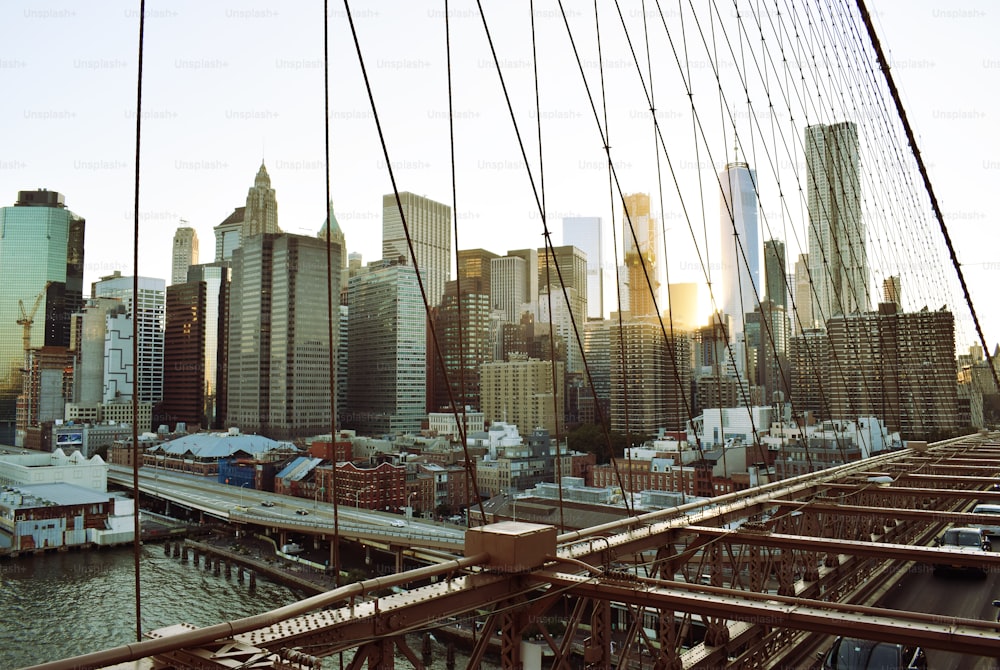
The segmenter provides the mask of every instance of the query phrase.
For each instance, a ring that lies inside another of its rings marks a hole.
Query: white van
[[[993,537],[1000,537],[1000,504],[978,504],[973,508],[972,513],[977,514],[991,515],[996,517],[996,522],[992,524],[978,524],[983,530],[987,534]]]

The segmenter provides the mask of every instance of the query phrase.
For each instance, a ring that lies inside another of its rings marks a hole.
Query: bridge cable
[[[553,405],[553,421],[555,429],[556,453],[555,474],[558,494],[559,510],[559,531],[565,530],[560,426],[559,417],[560,398],[558,393],[556,343],[554,332],[555,315],[552,306],[551,266],[558,263],[552,242],[546,212],[544,170],[537,51],[534,0],[529,0],[534,90],[538,146],[539,190],[541,201],[541,217],[546,258],[545,269],[545,279],[548,308],[548,318],[550,365]],[[560,282],[567,312],[572,312],[567,289],[560,274]],[[568,372],[569,354],[571,345],[568,341],[565,345],[566,361],[563,378],[565,379]],[[545,445],[546,456],[550,453],[550,444]]]
[[[334,313],[333,293],[334,289],[332,260],[333,214],[330,177],[329,66],[329,15],[328,0],[323,1],[323,43],[324,55],[323,59],[324,97],[325,172],[324,177],[326,193],[327,221],[325,240],[327,283],[327,321],[330,404],[331,410],[330,417],[331,439],[333,451],[333,465],[331,473],[331,488],[330,495],[333,502],[333,540],[331,544],[332,551],[335,586],[340,587],[339,512],[339,490],[337,432],[336,379],[336,361],[333,343],[335,342],[333,325]],[[339,276],[336,284],[339,304],[339,289],[343,278]],[[341,258],[346,253],[346,249],[340,248]]]
[[[139,307],[138,303],[139,255],[139,222],[141,125],[142,115],[142,93],[145,15],[145,0],[140,0],[137,67],[135,155],[133,246],[133,267],[132,324],[132,354],[135,365],[139,364],[138,345],[138,323]],[[133,553],[136,635],[137,642],[142,640],[141,594],[140,564],[142,543],[139,507],[140,498],[139,479],[140,454],[138,435],[138,377],[133,388],[131,405],[132,417],[132,456],[133,480],[132,485],[133,503]]]

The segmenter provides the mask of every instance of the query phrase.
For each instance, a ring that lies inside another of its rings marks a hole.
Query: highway
[[[929,566],[914,565],[907,576],[887,595],[882,605],[889,608],[915,612],[923,612],[943,616],[990,620],[996,618],[998,610],[992,604],[993,599],[1000,599],[1000,573],[991,572],[985,579],[960,575],[934,576]],[[928,649],[928,668],[935,670],[993,670],[1000,665],[990,658],[933,649]]]
[[[270,528],[316,535],[332,535],[334,531],[334,506],[329,503],[223,484],[198,476],[144,468],[139,470],[139,487],[141,492],[233,523],[250,523]],[[337,530],[345,538],[398,546],[429,548],[460,553],[464,545],[465,527],[413,518],[407,519],[400,515],[340,505],[337,511]],[[126,467],[109,465],[108,482],[131,490],[132,485],[132,471]]]

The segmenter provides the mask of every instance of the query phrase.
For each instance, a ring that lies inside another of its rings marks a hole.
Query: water
[[[134,642],[136,638],[133,550],[128,548],[50,553],[0,561],[0,668],[9,669],[65,658]],[[265,611],[302,599],[306,594],[258,578],[254,589],[224,576],[164,555],[162,544],[142,546],[141,561],[142,632],[180,623],[204,626]]]
[[[112,549],[57,552],[0,561],[0,669],[6,670],[67,658],[136,641],[133,552],[130,547]],[[251,591],[246,580],[240,585],[234,572],[230,579],[189,563],[165,555],[161,544],[148,544],[141,548],[142,632],[184,622],[199,627],[256,614],[291,603],[310,595],[257,577],[255,590]],[[444,646],[435,643],[433,669],[444,669]],[[416,636],[409,638],[410,647],[419,655],[421,642]],[[410,667],[408,660],[397,654],[397,668]],[[336,658],[325,659],[324,668],[340,667]],[[458,667],[464,667],[465,655],[457,653]],[[484,662],[483,668],[497,667]]]

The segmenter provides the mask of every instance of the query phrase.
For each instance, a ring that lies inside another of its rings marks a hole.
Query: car
[[[401,520],[394,520],[391,522],[391,526],[396,527],[404,527],[407,525],[405,521]]]
[[[896,643],[874,641],[851,637],[838,637],[831,648],[824,657],[821,666],[822,670],[927,670],[926,654],[921,647],[904,645]]]
[[[275,504],[271,501],[267,500],[263,500],[260,504],[265,507],[274,507]]]
[[[298,515],[307,515],[309,514],[308,510],[302,509],[303,508],[299,508],[294,511]]]
[[[936,546],[965,554],[980,554],[991,550],[991,544],[989,536],[985,534],[981,528],[975,527],[953,527],[948,529],[934,541]],[[980,577],[986,577],[986,568],[977,566],[966,566],[953,563],[936,563],[934,567],[934,574],[938,575],[949,572],[964,572]]]
[[[996,522],[992,524],[981,524],[980,526],[985,533],[991,537],[1000,537],[1000,504],[986,504],[980,503],[975,506],[972,511],[973,514],[980,514],[989,515],[995,518]]]
[[[242,512],[247,512],[249,511],[247,507],[243,505],[235,505],[232,507],[233,511]]]

